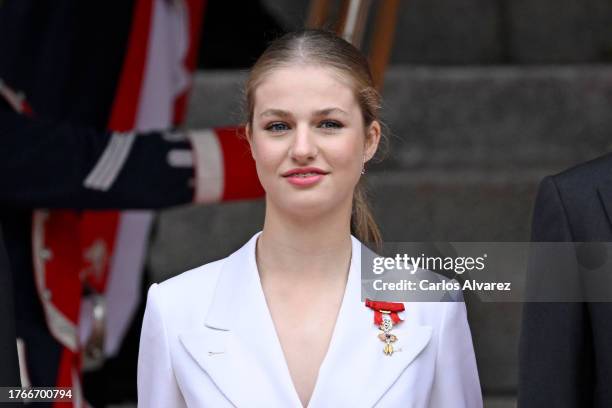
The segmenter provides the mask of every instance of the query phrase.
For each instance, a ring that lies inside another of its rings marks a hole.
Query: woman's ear
[[[378,121],[374,120],[370,125],[367,132],[366,139],[365,150],[364,152],[365,162],[369,161],[375,154],[379,145],[381,137],[381,126]]]

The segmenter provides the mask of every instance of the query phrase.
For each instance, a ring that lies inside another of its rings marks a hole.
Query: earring
[[[361,175],[365,175],[366,171],[366,170],[365,166],[368,160],[366,155],[365,153],[363,157],[362,166]]]

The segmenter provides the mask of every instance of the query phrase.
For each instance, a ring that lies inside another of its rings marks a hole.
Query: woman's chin
[[[276,194],[268,192],[266,196],[266,205],[273,213],[277,213],[282,218],[294,218],[297,220],[305,220],[318,219],[338,216],[342,217],[345,211],[349,212],[352,204],[352,191],[342,195],[337,191],[332,191],[329,189],[320,189],[317,191],[313,190],[309,191],[275,191]]]
[[[285,214],[289,217],[297,219],[311,219],[318,218],[324,215],[329,212],[328,206],[321,203],[313,203],[310,205],[302,202],[302,203],[287,206],[284,209]]]
[[[311,220],[319,220],[331,216],[336,213],[337,213],[340,207],[339,205],[334,205],[328,200],[313,199],[311,200],[303,200],[292,202],[286,202],[276,208],[284,214],[284,216],[298,220],[302,220],[306,221]]]

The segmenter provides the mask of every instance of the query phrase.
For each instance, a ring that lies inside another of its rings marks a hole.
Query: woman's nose
[[[297,128],[293,138],[289,153],[292,158],[299,161],[310,160],[316,157],[318,150],[313,136],[307,127],[303,127],[301,128]]]

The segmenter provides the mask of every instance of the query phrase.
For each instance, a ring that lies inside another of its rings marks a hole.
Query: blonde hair
[[[345,78],[349,79],[361,109],[365,127],[370,126],[373,121],[380,121],[378,116],[381,105],[381,98],[373,83],[372,77],[367,59],[358,49],[348,42],[329,31],[308,29],[289,33],[272,42],[252,67],[245,86],[244,97],[244,108],[248,124],[252,126],[254,107],[254,95],[256,89],[268,73],[276,69],[298,64],[317,65],[335,69]],[[372,212],[368,204],[363,178],[358,182],[353,195],[351,222],[351,232],[361,241],[373,244],[378,248],[383,243],[380,230],[374,219]]]

